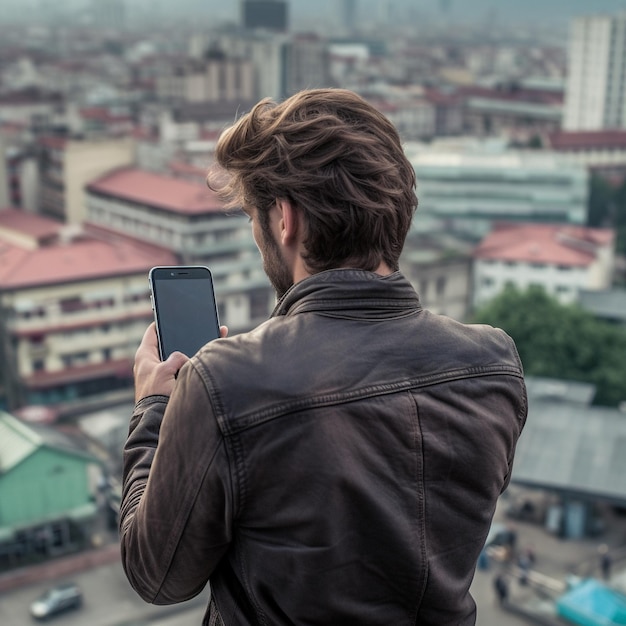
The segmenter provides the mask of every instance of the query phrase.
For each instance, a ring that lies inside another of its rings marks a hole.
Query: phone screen
[[[156,267],[150,271],[149,277],[161,359],[165,360],[173,351],[179,351],[190,357],[209,341],[219,337],[220,331],[211,273],[208,268],[200,266]]]

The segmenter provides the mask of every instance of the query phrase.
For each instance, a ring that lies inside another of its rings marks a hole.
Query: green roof
[[[43,444],[42,438],[38,435],[24,423],[6,412],[0,412],[0,473],[4,473],[8,471],[30,455]]]
[[[100,463],[101,461],[88,452],[68,435],[52,427],[38,424],[28,424],[6,412],[0,411],[0,474],[5,473],[13,468],[37,450],[43,447],[63,452],[75,456],[79,456],[89,461]]]

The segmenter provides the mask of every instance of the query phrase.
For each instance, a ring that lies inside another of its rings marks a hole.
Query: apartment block
[[[0,344],[3,350],[0,403],[10,409],[29,404],[55,404],[130,386],[132,382],[132,363],[136,349],[152,317],[146,273],[153,265],[176,263],[176,258],[170,251],[156,246],[133,244],[123,240],[89,234],[74,225],[66,226],[48,218],[14,209],[0,210]]]
[[[416,171],[420,204],[420,218],[416,225],[429,229],[433,221],[444,227],[466,232],[480,239],[489,232],[493,224],[501,221],[524,222],[542,222],[582,224],[586,223],[589,175],[585,167],[553,152],[510,150],[503,141],[480,141],[468,139],[442,139],[430,144],[407,143],[406,152]]]
[[[135,144],[132,138],[85,140],[73,140],[63,137],[43,136],[38,139],[40,170],[40,193],[41,213],[67,223],[80,224],[85,220],[85,207],[84,186],[91,180],[114,168],[135,163]]]
[[[566,89],[565,108],[563,128],[567,130],[590,130],[626,128],[626,13],[614,16],[588,16],[574,18],[570,25],[568,56],[568,75]]]
[[[614,244],[615,236],[612,230],[560,224],[530,224],[499,224],[484,238],[474,252],[474,306],[480,306],[496,296],[508,285],[524,290],[531,286],[539,286],[564,304],[577,302],[580,290],[603,290],[611,287],[615,260]]]
[[[213,273],[220,320],[229,326],[231,334],[249,330],[268,317],[275,303],[275,297],[262,267],[262,263],[246,216],[241,211],[225,210],[219,198],[203,184],[133,168],[121,168],[91,182],[86,189],[89,226],[121,234],[133,240],[163,247],[175,255],[177,263],[207,265]]]

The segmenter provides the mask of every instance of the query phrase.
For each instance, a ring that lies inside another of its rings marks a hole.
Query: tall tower
[[[95,24],[100,27],[113,29],[120,31],[124,29],[125,23],[125,8],[123,0],[92,0],[91,7],[92,18]]]
[[[356,25],[358,4],[357,0],[341,0],[339,5],[341,24],[346,31],[350,31],[354,30]]]
[[[566,88],[564,117],[563,126],[565,130],[592,130],[616,128],[626,128],[626,13],[616,16],[591,16],[574,18],[570,24],[568,55],[568,74]]]
[[[288,4],[287,0],[242,0],[242,24],[246,30],[262,29],[280,32],[286,32],[288,29]]]

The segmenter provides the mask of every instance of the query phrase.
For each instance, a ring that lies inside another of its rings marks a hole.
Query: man
[[[189,360],[178,354],[159,364],[154,327],[148,329],[135,358],[136,405],[125,450],[121,532],[123,563],[131,584],[146,602],[172,604],[196,596],[210,580],[211,602],[204,623],[247,624],[474,625],[476,608],[468,590],[500,494],[509,481],[515,446],[527,415],[522,368],[514,344],[503,331],[484,326],[467,326],[423,309],[413,288],[398,270],[398,260],[416,205],[414,172],[404,153],[396,130],[383,115],[350,91],[327,89],[300,92],[279,105],[265,99],[220,137],[215,156],[223,174],[210,182],[248,214],[265,269],[280,298],[270,319],[251,332],[210,342]]]

